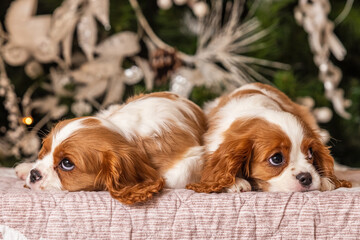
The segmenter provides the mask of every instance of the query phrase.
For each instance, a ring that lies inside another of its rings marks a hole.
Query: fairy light
[[[28,117],[24,117],[22,120],[22,122],[26,125],[31,125],[33,122],[33,118],[29,116]]]

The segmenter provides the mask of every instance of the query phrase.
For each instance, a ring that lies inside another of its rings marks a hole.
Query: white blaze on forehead
[[[57,146],[58,146],[65,140],[69,137],[76,131],[84,127],[83,123],[81,122],[85,119],[78,119],[69,123],[62,128],[56,133],[55,132],[52,141],[52,145],[51,154],[53,153]]]
[[[300,147],[304,137],[304,132],[303,128],[301,124],[296,117],[291,114],[286,112],[282,112],[274,111],[268,110],[270,111],[265,111],[262,115],[262,117],[271,123],[278,125],[281,129],[287,136],[290,139],[292,146],[296,146]]]
[[[261,87],[254,84],[247,84],[236,90],[231,94],[233,95],[240,91],[245,90],[257,90],[266,95],[274,99],[279,99],[279,95],[276,92],[270,91],[264,88],[261,88]]]

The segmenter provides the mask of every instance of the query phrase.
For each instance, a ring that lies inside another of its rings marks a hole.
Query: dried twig
[[[347,0],[347,1],[343,10],[334,21],[335,25],[337,25],[341,23],[348,15],[350,11],[352,8],[354,1],[355,0]]]
[[[130,3],[135,12],[138,21],[141,26],[151,40],[157,47],[167,51],[170,52],[174,52],[175,50],[173,47],[167,44],[160,39],[155,33],[152,29],[142,12],[137,0],[129,0]],[[192,63],[194,61],[193,57],[180,51],[176,51],[177,55],[177,57],[186,62]]]
[[[252,18],[241,23],[239,20],[243,10],[245,0],[235,0],[231,8],[228,5],[226,9],[231,12],[225,12],[226,18],[223,17],[223,1],[219,1],[213,0],[210,14],[204,19],[199,35],[199,45],[195,57],[198,65],[207,67],[212,64],[212,68],[220,64],[224,67],[222,79],[213,79],[213,81],[222,81],[225,79],[233,83],[237,86],[253,81],[257,81],[268,82],[268,80],[252,68],[252,65],[257,65],[261,67],[267,67],[281,69],[290,69],[289,65],[277,62],[246,56],[243,54],[265,47],[265,43],[257,43],[271,32],[271,28],[261,30],[260,22],[256,18]],[[253,6],[253,12],[258,6]],[[259,5],[259,2],[254,3]],[[224,74],[227,72],[231,74]],[[203,71],[207,71],[205,68]]]

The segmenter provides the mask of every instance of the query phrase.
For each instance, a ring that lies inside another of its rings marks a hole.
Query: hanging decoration
[[[173,5],[173,3],[180,6],[183,5],[187,4],[193,12],[195,16],[199,17],[197,18],[202,18],[206,16],[207,15],[209,11],[209,7],[205,0],[157,0],[158,7],[164,10],[166,10],[170,9]]]
[[[340,41],[333,32],[334,28],[334,23],[330,21],[327,17],[330,11],[331,6],[328,0],[299,0],[299,4],[295,9],[295,18],[299,25],[303,26],[305,31],[308,33],[308,38],[311,50],[314,55],[314,61],[319,69],[319,79],[324,83],[325,95],[333,104],[335,111],[344,118],[349,119],[351,116],[345,109],[351,105],[351,101],[344,98],[344,91],[338,87],[342,77],[342,73],[340,69],[334,65],[329,58],[331,52],[335,57],[339,61],[343,60],[346,54],[346,50]]]

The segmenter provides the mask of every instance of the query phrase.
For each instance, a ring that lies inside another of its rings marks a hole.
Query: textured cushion
[[[111,198],[108,192],[35,192],[23,187],[23,182],[15,178],[13,170],[0,168],[0,238],[9,239],[121,239],[125,238],[140,239],[236,239],[247,239],[251,238],[264,239],[278,239],[282,238],[299,239],[351,238],[356,239],[360,237],[360,191],[358,187],[349,190],[343,189],[327,192],[287,193],[259,193],[255,192],[241,193],[201,194],[186,190],[166,190],[147,203],[133,206],[127,206]]]

